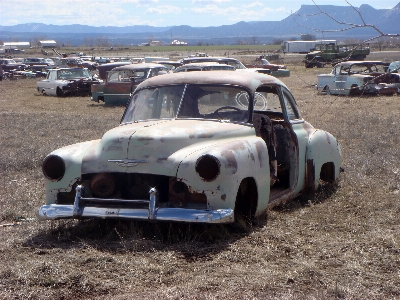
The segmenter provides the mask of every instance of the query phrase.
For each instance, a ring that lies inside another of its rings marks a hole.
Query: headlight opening
[[[196,162],[195,170],[202,179],[209,182],[214,180],[219,176],[220,172],[220,162],[216,157],[207,154],[207,155],[200,156]]]
[[[50,155],[45,158],[42,165],[42,170],[45,177],[53,181],[58,181],[62,179],[65,173],[65,164],[64,160],[60,157],[56,155]]]

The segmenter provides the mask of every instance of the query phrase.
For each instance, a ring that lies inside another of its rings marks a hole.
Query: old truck
[[[306,68],[311,68],[316,67],[321,68],[328,64],[332,66],[339,62],[350,60],[355,60],[360,61],[364,60],[366,56],[370,54],[370,49],[369,44],[347,45],[337,45],[333,43],[326,44],[322,44],[316,45],[315,50],[308,53],[303,61]]]

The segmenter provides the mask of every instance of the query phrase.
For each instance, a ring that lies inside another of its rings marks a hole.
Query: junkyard
[[[316,193],[315,197],[300,197],[269,210],[249,226],[234,224],[192,224],[161,222],[146,222],[106,218],[77,220],[73,219],[45,221],[37,220],[38,208],[45,204],[46,196],[42,167],[43,159],[54,150],[69,145],[102,138],[104,133],[119,125],[124,112],[124,106],[113,106],[91,100],[87,94],[58,97],[38,91],[37,82],[43,79],[26,76],[0,81],[0,143],[1,147],[0,158],[0,254],[0,299],[7,299],[296,299],[394,299],[400,297],[400,140],[400,97],[397,92],[371,95],[356,94],[347,96],[322,93],[316,89],[319,75],[330,72],[331,68],[305,68],[303,60],[305,55],[285,55],[283,59],[271,62],[289,69],[291,75],[278,78],[291,90],[302,118],[317,128],[331,133],[340,144],[343,170],[336,184],[326,185]],[[388,62],[399,61],[399,50],[393,51],[371,52],[367,60]],[[250,65],[254,58],[230,52],[230,56]],[[223,56],[226,52],[209,53],[210,56]]]

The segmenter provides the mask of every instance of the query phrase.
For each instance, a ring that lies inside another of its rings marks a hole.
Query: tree
[[[295,18],[294,21],[300,26],[306,28],[315,32],[322,32],[320,33],[329,32],[342,32],[357,28],[370,28],[374,30],[377,34],[377,35],[361,42],[360,45],[364,43],[368,43],[374,40],[378,39],[382,37],[400,37],[400,33],[392,34],[388,34],[380,30],[379,28],[372,24],[367,24],[358,9],[353,6],[348,0],[345,0],[348,5],[355,10],[358,15],[360,20],[360,24],[354,23],[343,22],[338,20],[329,14],[324,11],[316,4],[314,0],[312,0],[314,4],[317,8],[320,14],[326,15],[330,19],[336,23],[341,25],[345,25],[346,27],[342,29],[328,30],[320,30],[315,28],[311,28],[299,25]]]
[[[259,44],[258,43],[258,37],[254,36],[252,36],[251,39],[253,45]]]
[[[273,39],[272,42],[273,45],[281,45],[284,40],[280,38],[275,38],[277,39]]]
[[[302,34],[301,36],[301,40],[304,41],[312,41],[316,39],[316,36],[311,34]]]

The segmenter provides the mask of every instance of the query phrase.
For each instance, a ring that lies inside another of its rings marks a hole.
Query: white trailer
[[[282,52],[285,53],[307,53],[311,51],[311,49],[315,48],[315,45],[320,44],[326,44],[333,43],[336,45],[337,40],[316,40],[312,41],[286,41],[282,42],[281,47]]]

